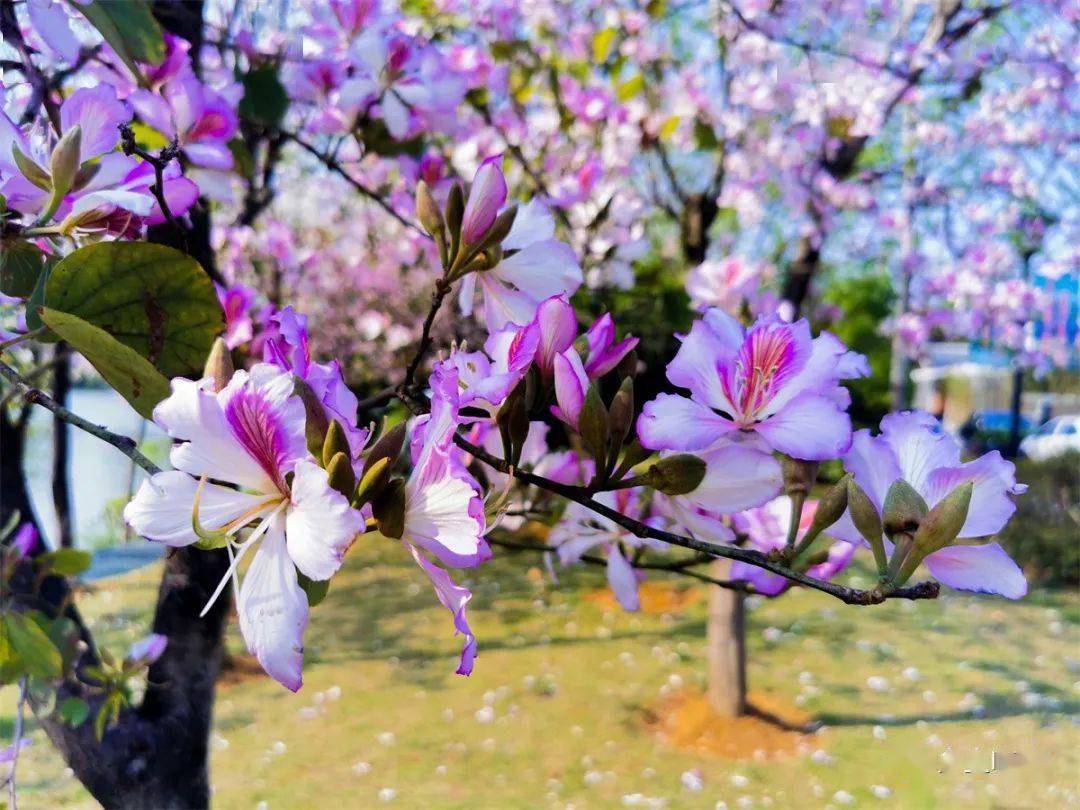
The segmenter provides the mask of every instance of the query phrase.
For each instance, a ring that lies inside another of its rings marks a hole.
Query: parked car
[[[959,429],[958,433],[968,453],[972,455],[980,455],[993,450],[1004,452],[1008,447],[1012,422],[1012,414],[1008,411],[975,411]],[[1029,416],[1020,414],[1020,437],[1026,437],[1036,426]]]
[[[1043,460],[1061,455],[1071,451],[1080,453],[1080,415],[1062,415],[1049,420],[1021,442],[1019,449],[1021,454],[1034,460]]]

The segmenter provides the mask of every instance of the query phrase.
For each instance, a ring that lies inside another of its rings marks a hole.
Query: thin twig
[[[5,780],[8,789],[10,810],[17,810],[17,799],[16,772],[22,740],[24,723],[24,708],[27,692],[27,678],[23,677],[19,683],[19,693],[14,724],[12,750],[12,758],[8,775]]]
[[[415,353],[406,370],[401,389],[406,392],[410,391],[414,383],[415,376],[424,357],[430,348],[431,342],[431,332],[435,319],[442,304],[452,288],[451,283],[447,282],[445,278],[438,278],[436,282],[435,289],[432,293],[431,306],[423,324],[421,337]]]
[[[324,153],[315,146],[307,142],[294,133],[279,131],[281,137],[294,143],[315,157],[329,169],[340,176],[362,195],[373,201],[403,225],[413,230],[426,238],[431,238],[422,227],[403,216],[390,205],[381,195],[353,177],[335,157]]]
[[[154,155],[138,146],[131,126],[126,123],[120,125],[122,151],[127,155],[135,155],[152,166],[155,174],[155,182],[149,189],[157,201],[164,217],[186,243],[186,229],[173,215],[164,193],[164,171],[168,164],[179,158],[180,148],[175,135],[169,145],[161,149],[158,155]]]
[[[135,442],[131,438],[113,433],[102,426],[96,425],[68,410],[43,392],[28,385],[16,371],[5,363],[0,362],[0,373],[22,397],[26,403],[39,405],[49,410],[60,419],[90,434],[115,447],[151,475],[162,470],[139,451]]]
[[[778,560],[754,550],[716,544],[658,529],[619,512],[595,500],[576,487],[569,486],[520,469],[478,447],[459,434],[455,434],[454,441],[462,449],[496,470],[580,504],[615,523],[638,537],[654,539],[716,557],[726,558],[756,566],[808,587],[831,595],[848,604],[863,605],[879,604],[887,599],[897,598],[914,600],[937,598],[940,588],[938,583],[929,581],[887,592],[879,587],[869,590],[855,589],[818,579],[790,568]]]
[[[661,563],[651,563],[636,561],[629,561],[634,569],[661,571],[687,576],[726,589],[751,594],[757,592],[746,582],[722,580],[710,576],[687,568]],[[486,539],[488,544],[513,550],[524,551],[546,554],[552,554],[557,552],[556,548],[532,544],[518,543],[488,536]],[[579,557],[580,561],[589,564],[607,567],[607,559],[600,557],[586,554]]]

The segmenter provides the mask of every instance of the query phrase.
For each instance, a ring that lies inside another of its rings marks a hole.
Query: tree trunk
[[[53,434],[52,496],[58,524],[58,536],[54,539],[60,548],[69,548],[74,546],[73,518],[73,505],[71,495],[69,473],[70,449],[70,427],[67,422],[54,415],[52,424]],[[53,374],[52,398],[67,408],[71,384],[71,362],[70,351],[65,343],[59,341],[54,348],[54,356],[56,363]]]
[[[707,628],[708,684],[707,695],[711,707],[718,715],[726,717],[738,717],[745,713],[747,704],[746,697],[745,600],[744,593],[709,585],[709,598]],[[711,575],[718,579],[728,579],[731,565],[729,560],[716,559],[711,565]]]

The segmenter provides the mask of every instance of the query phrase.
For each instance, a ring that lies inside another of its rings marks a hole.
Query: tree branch
[[[578,488],[560,483],[519,469],[470,442],[459,434],[455,434],[454,441],[459,447],[493,468],[525,483],[534,485],[582,505],[615,523],[638,537],[654,539],[716,557],[721,557],[747,563],[779,575],[797,583],[833,596],[848,604],[861,605],[879,604],[887,599],[932,599],[938,596],[940,588],[938,583],[930,581],[886,592],[880,588],[869,590],[854,589],[814,578],[793,569],[763,553],[753,550],[716,544],[658,529],[621,513],[593,499]]]
[[[138,450],[136,444],[131,438],[114,433],[81,417],[64,407],[40,390],[29,386],[17,372],[5,363],[0,362],[0,373],[27,403],[39,405],[49,410],[58,418],[90,434],[115,447],[151,475],[161,471],[158,467]]]

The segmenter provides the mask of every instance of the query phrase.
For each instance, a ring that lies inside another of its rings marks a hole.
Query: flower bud
[[[377,523],[380,533],[389,538],[400,539],[404,533],[405,523],[405,483],[403,479],[397,478],[390,482],[374,501],[372,505],[373,515]]]
[[[619,389],[613,397],[609,410],[609,428],[612,441],[617,451],[622,445],[634,422],[634,410],[633,379],[628,377],[623,380]]]
[[[11,151],[16,166],[22,176],[35,186],[46,191],[52,191],[52,180],[49,174],[21,151],[17,145],[12,144]]]
[[[234,375],[234,367],[230,351],[222,338],[218,336],[213,344],[204,367],[203,377],[212,380],[212,391],[217,392],[225,388]]]
[[[508,192],[504,176],[499,166],[501,155],[484,161],[475,174],[464,210],[461,226],[461,236],[463,243],[468,245],[477,244],[487,233],[495,221],[500,208],[504,205]]]
[[[385,459],[391,467],[400,454],[406,437],[406,424],[401,422],[388,430],[384,430],[378,441],[373,446],[369,452],[363,468],[363,474],[366,478],[367,473],[374,468],[377,463]]]
[[[819,501],[810,526],[804,540],[811,540],[838,521],[848,507],[848,480],[850,476],[846,476],[827,490],[823,497]]]
[[[330,459],[326,467],[329,485],[348,499],[352,497],[356,486],[356,480],[349,456],[346,452],[337,452]],[[338,423],[334,422],[331,425],[331,430]]]
[[[649,484],[658,491],[669,496],[683,495],[692,492],[701,484],[706,472],[706,463],[700,458],[691,454],[681,453],[662,458],[648,469],[647,475]]]
[[[315,458],[321,459],[323,445],[329,426],[329,422],[322,404],[308,383],[302,379],[294,375],[294,392],[304,403],[306,417],[305,422],[305,436],[308,449]]]
[[[517,466],[529,428],[529,416],[526,391],[528,383],[523,379],[514,388],[508,396],[496,416],[496,423],[499,429],[503,444],[504,458],[512,465]]]
[[[323,467],[329,470],[331,461],[339,454],[344,454],[348,460],[351,455],[351,451],[345,431],[337,420],[332,420],[329,424],[323,442],[320,456]],[[351,494],[354,483],[348,487],[347,494]]]
[[[883,525],[886,535],[891,538],[900,534],[914,534],[929,510],[922,496],[907,482],[899,478],[892,484],[887,492],[883,508]]]
[[[366,467],[353,497],[353,507],[358,508],[378,497],[389,478],[391,467],[391,462],[389,458],[383,457],[370,466]]]
[[[508,235],[513,226],[518,210],[517,205],[512,205],[499,214],[483,239],[482,243],[485,248],[494,248],[500,245]],[[499,262],[494,262],[493,266]]]
[[[60,196],[65,195],[71,188],[81,163],[80,155],[81,151],[81,128],[78,124],[66,131],[54,147],[50,160],[53,194]]]
[[[920,525],[915,535],[915,550],[923,557],[950,544],[956,539],[967,520],[973,491],[973,482],[969,481],[956,487],[931,509]]]
[[[875,506],[863,489],[857,484],[853,476],[847,476],[847,495],[848,507],[855,527],[871,547],[879,573],[884,574],[887,562],[882,536],[883,530],[881,518]]]
[[[784,493],[790,496],[800,493],[804,495],[809,493],[816,481],[819,464],[815,461],[808,461],[784,455],[781,458],[781,463],[784,485]]]
[[[459,238],[461,233],[462,221],[465,203],[464,200],[464,193],[459,183],[455,183],[450,190],[446,206],[446,214],[445,219],[450,235],[455,238]]]
[[[578,424],[579,432],[585,445],[595,460],[599,462],[598,467],[602,466],[606,452],[608,433],[608,413],[599,393],[598,387],[594,384],[589,386],[585,396]]]
[[[420,180],[417,185],[415,206],[417,217],[427,233],[432,236],[438,238],[443,234],[444,224],[442,213],[428,186],[424,181]]]

